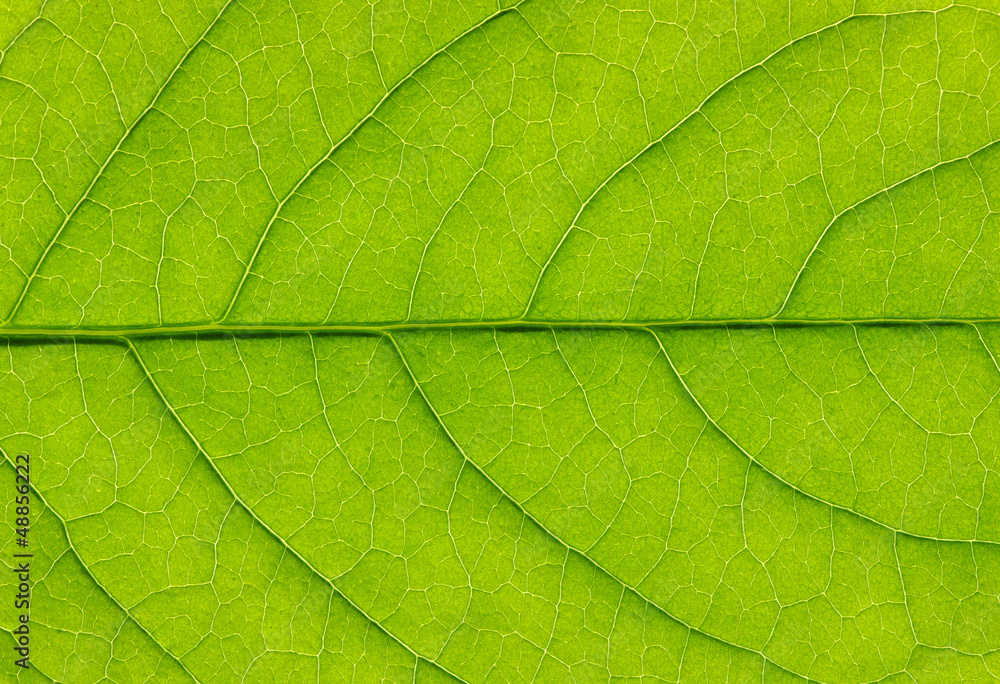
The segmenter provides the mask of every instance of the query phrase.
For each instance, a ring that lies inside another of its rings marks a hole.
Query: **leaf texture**
[[[1000,682],[1000,113],[1000,7],[991,2],[629,2],[625,0],[452,0],[434,3],[283,0],[173,0],[166,2],[0,3],[0,450],[11,481],[15,454],[32,454],[32,670],[0,665],[11,681],[94,682],[915,682]],[[15,608],[4,600],[2,638],[11,653]]]

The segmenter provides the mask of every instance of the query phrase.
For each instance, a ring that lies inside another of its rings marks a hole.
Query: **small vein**
[[[707,638],[732,648],[756,654],[779,670],[802,677],[806,677],[777,663],[760,651],[733,643],[700,629],[673,615],[646,597],[634,587],[620,579],[580,549],[565,541],[547,528],[475,462],[468,456],[436,410],[426,394],[398,344],[391,334],[383,333],[391,342],[401,362],[429,410],[448,438],[450,442],[461,455],[467,464],[483,477],[528,520],[529,520],[556,542],[575,553],[638,597],[648,606],[652,607],[692,632],[696,632]]]
[[[178,62],[159,88],[150,103],[127,129],[95,175],[86,189],[76,203],[66,215],[36,263],[4,325],[9,324],[16,316],[32,284],[48,254],[57,242],[71,219],[87,199],[109,165],[131,134],[153,108],[175,75],[194,51],[205,39],[209,33],[225,13],[227,9],[235,0],[228,0],[224,6],[198,39],[191,46]]]
[[[1000,546],[1000,542],[987,540],[971,539],[949,539],[917,534],[898,529],[858,511],[822,499],[802,489],[782,478],[754,457],[714,420],[689,387],[683,377],[677,369],[658,336],[652,329],[646,330],[654,337],[664,357],[688,396],[706,418],[718,431],[721,435],[753,463],[779,482],[803,496],[817,502],[837,509],[845,513],[865,520],[889,532],[914,539],[953,543],[968,543]]]
[[[49,0],[44,0],[38,10],[38,15],[29,22],[15,35],[11,39],[0,51],[0,65],[2,65],[4,58],[11,47],[28,31],[39,21],[47,21],[42,15]]]
[[[285,552],[289,553],[329,586],[331,590],[342,598],[380,631],[399,644],[417,660],[427,660],[460,681],[466,681],[439,663],[417,653],[404,641],[387,630],[337,587],[333,580],[322,573],[306,559],[281,536],[265,523],[248,504],[244,502],[188,427],[168,400],[151,373],[135,346],[129,341],[127,346],[164,406],[200,454],[205,459],[215,475],[233,498],[251,517],[264,530],[282,546]]]
[[[128,619],[140,629],[150,640],[158,646],[188,674],[192,681],[199,682],[183,661],[156,640],[143,624],[139,622],[123,604],[94,576],[89,567],[75,547],[65,519],[50,505],[34,484],[29,484],[31,489],[42,504],[59,521],[66,539],[67,544],[89,579],[126,615]],[[7,462],[14,466],[14,464],[7,452],[0,447],[0,453]]]
[[[719,85],[699,104],[663,134],[648,144],[614,171],[601,182],[582,204],[542,268],[532,290],[520,319],[527,318],[545,274],[584,211],[597,194],[622,171],[631,166],[647,152],[658,145],[696,114],[721,91],[729,85],[751,71],[766,64],[773,57],[804,40],[859,18],[900,16],[916,14],[937,14],[938,10],[919,10],[903,10],[896,12],[874,13],[854,13],[833,23],[797,37],[768,55],[757,63],[743,69]],[[963,5],[951,5],[955,7]]]
[[[229,317],[249,276],[272,227],[286,204],[297,192],[302,185],[346,142],[352,138],[362,125],[371,119],[379,109],[403,84],[407,82],[421,69],[436,57],[445,52],[456,43],[496,18],[514,11],[527,0],[520,0],[517,4],[497,11],[460,34],[432,53],[389,89],[367,114],[360,119],[336,144],[310,168],[302,176],[276,207],[264,229],[253,253],[248,261],[241,278],[225,311],[218,321],[224,321]]]
[[[1000,140],[994,140],[962,156],[938,162],[928,167],[903,178],[857,201],[834,215],[821,232],[797,273],[780,307],[772,316],[779,317],[786,307],[794,291],[814,254],[833,225],[851,211],[904,184],[947,165],[968,160],[975,155],[996,145]],[[942,311],[947,297],[947,292],[942,301]],[[973,251],[971,247],[967,255]],[[960,268],[955,273],[956,278]]]

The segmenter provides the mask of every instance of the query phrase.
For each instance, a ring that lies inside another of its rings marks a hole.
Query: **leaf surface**
[[[0,4],[0,446],[8,479],[17,453],[32,454],[32,670],[2,665],[11,679],[62,682],[627,682],[983,682],[1000,680],[1000,146],[1000,8],[991,3],[630,3],[625,0],[452,0],[436,3],[177,0],[169,3]],[[3,602],[4,643],[13,647],[14,606]]]

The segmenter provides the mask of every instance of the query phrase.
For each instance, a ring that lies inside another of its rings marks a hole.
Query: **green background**
[[[18,672],[7,631],[0,670],[11,681],[102,682],[827,682],[1000,682],[1000,121],[1000,6],[994,3],[527,0],[496,5],[480,0],[228,0],[0,0],[0,431],[8,520],[13,522],[13,456],[32,454],[32,671]],[[1,598],[0,627],[14,627],[13,601]],[[0,576],[0,597],[13,597],[15,576]]]

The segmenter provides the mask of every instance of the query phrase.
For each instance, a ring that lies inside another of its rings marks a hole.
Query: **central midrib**
[[[891,327],[914,326],[969,326],[1000,323],[1000,317],[990,318],[943,318],[913,319],[891,318],[825,319],[760,318],[750,319],[689,319],[630,321],[562,321],[540,320],[447,321],[310,324],[213,324],[165,326],[143,326],[112,328],[92,327],[70,327],[32,328],[0,327],[0,337],[39,338],[128,338],[144,336],[164,336],[198,334],[228,334],[246,336],[286,333],[308,334],[339,333],[377,333],[438,330],[506,329],[514,331],[539,329],[582,330],[639,330],[673,328],[748,328],[765,327],[788,328],[854,326],[876,326]]]

